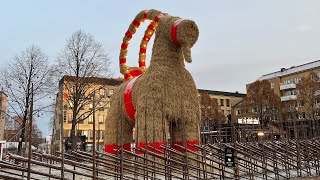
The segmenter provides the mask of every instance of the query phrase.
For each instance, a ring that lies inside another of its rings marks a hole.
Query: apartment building
[[[308,76],[312,71],[319,75],[320,75],[320,60],[317,60],[312,62],[296,66],[293,66],[289,68],[283,68],[279,71],[264,75],[257,80],[268,80],[271,84],[271,88],[274,89],[275,94],[276,94],[280,97],[282,102],[291,101],[289,100],[294,100],[297,98],[296,85],[298,83],[304,78]]]
[[[76,125],[76,137],[86,137],[86,150],[90,150],[93,145],[93,117],[95,117],[96,141],[96,145],[97,149],[103,149],[103,142],[105,131],[105,125],[107,113],[110,106],[110,97],[112,96],[114,89],[124,81],[120,79],[100,78],[93,77],[89,78],[82,79],[82,82],[86,82],[88,84],[81,90],[84,91],[84,95],[82,103],[84,103],[78,115],[82,117],[79,117],[83,120]],[[72,84],[75,77],[69,76],[64,76],[59,83],[59,91],[57,94],[56,99],[55,114],[53,130],[53,137],[54,151],[61,151],[65,145],[65,141],[70,135],[72,123],[73,115],[72,111],[73,107],[72,99],[68,98],[74,89],[73,90]],[[61,144],[61,131],[63,131],[64,140],[64,144]],[[93,96],[92,92],[95,92]]]
[[[6,112],[8,104],[8,98],[6,94],[2,91],[0,91],[0,141],[6,140],[5,139],[5,132],[6,118],[7,117]]]

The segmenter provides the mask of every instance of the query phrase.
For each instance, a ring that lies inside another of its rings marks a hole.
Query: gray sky
[[[265,1],[243,0],[226,0],[222,1],[214,0],[191,1],[187,0],[140,1],[125,0],[119,1],[95,1],[73,0],[66,1],[58,0],[49,2],[40,0],[20,1],[13,0],[0,3],[0,66],[7,64],[15,55],[31,44],[35,44],[41,47],[47,54],[50,61],[54,61],[59,51],[64,47],[66,40],[74,32],[80,29],[94,35],[95,39],[103,44],[113,62],[112,67],[115,76],[119,76],[118,57],[122,39],[130,23],[138,12],[145,9],[157,9],[170,14],[193,20],[197,23],[200,33],[198,41],[192,50],[193,62],[186,66],[194,78],[198,88],[233,92],[237,91],[245,93],[245,85],[258,79],[261,75],[276,71],[283,67],[289,67],[320,59],[320,52],[317,45],[320,41],[320,1],[314,0],[271,0]],[[138,34],[134,37],[129,46],[128,66],[137,66],[139,44],[146,25],[138,29]],[[47,117],[41,117],[45,120],[38,120],[38,124],[44,134],[48,134]],[[151,54],[152,43],[149,43],[147,54]]]

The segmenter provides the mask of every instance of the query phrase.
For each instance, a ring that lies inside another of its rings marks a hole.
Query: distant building
[[[230,114],[231,116],[233,108],[234,105],[239,103],[246,95],[246,94],[235,92],[229,92],[210,90],[198,89],[199,94],[200,93],[203,92],[207,92],[211,98],[216,99],[216,100],[218,104],[221,108],[221,112],[225,115],[226,119]]]
[[[271,83],[271,88],[274,89],[275,94],[276,94],[280,97],[282,102],[293,100],[297,99],[296,84],[298,83],[304,78],[308,76],[312,71],[319,75],[320,75],[320,60],[316,60],[318,61],[315,61],[300,65],[296,66],[293,66],[289,68],[281,68],[281,70],[261,76],[258,80],[267,80]]]
[[[72,102],[70,102],[65,98],[72,89],[65,86],[68,82],[72,82],[73,76],[64,76],[59,83],[59,91],[56,97],[55,116],[54,120],[53,133],[53,139],[54,151],[60,151],[64,148],[65,144],[65,140],[67,140],[70,135],[71,126],[73,116],[72,111]],[[89,83],[88,87],[84,90],[87,95],[94,89],[98,89],[95,96],[104,100],[100,103],[95,113],[96,125],[95,127],[96,131],[96,140],[98,148],[101,149],[103,148],[103,141],[105,133],[105,125],[107,113],[110,106],[110,98],[112,95],[115,88],[120,85],[124,81],[119,79],[101,78],[91,77],[93,78],[86,78],[85,81]],[[76,126],[76,136],[80,138],[86,137],[86,150],[91,150],[93,143],[93,114],[89,116],[84,118],[82,122],[78,123]],[[92,110],[93,106],[92,102],[90,103],[87,102],[80,111],[83,112],[90,110]],[[64,137],[64,143],[61,147],[61,131],[63,131]],[[61,123],[63,123],[63,129],[61,129]]]
[[[5,128],[7,117],[6,111],[7,111],[8,102],[8,98],[6,94],[2,91],[0,91],[0,141],[5,140]]]

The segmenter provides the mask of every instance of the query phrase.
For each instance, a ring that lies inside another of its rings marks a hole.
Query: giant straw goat
[[[138,149],[143,148],[151,150],[158,154],[164,151],[159,147],[163,144],[168,145],[169,135],[172,147],[179,151],[184,151],[176,144],[184,146],[190,150],[197,151],[192,145],[199,144],[199,131],[200,113],[198,93],[193,79],[191,75],[185,67],[184,61],[191,63],[191,48],[197,40],[199,33],[198,28],[194,21],[188,20],[180,20],[180,18],[165,14],[159,21],[155,36],[152,52],[151,62],[146,72],[133,80],[124,82],[114,93],[111,99],[111,106],[108,112],[106,123],[105,147],[105,151],[111,153],[116,154],[114,150],[122,146],[124,149],[129,150],[134,136],[136,147]],[[132,106],[135,111],[133,118],[129,116],[126,107],[124,96],[126,90],[129,89]],[[155,10],[150,10],[146,13],[149,19],[155,19],[162,12]],[[139,18],[144,15],[142,10],[135,18]],[[173,26],[176,26],[174,34],[172,32]],[[137,153],[143,153],[140,151],[134,151]],[[153,147],[149,149],[147,145]]]

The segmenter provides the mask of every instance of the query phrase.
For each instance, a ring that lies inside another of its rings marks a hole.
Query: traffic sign
[[[233,167],[235,166],[234,159],[234,150],[232,148],[228,147],[226,147],[225,150],[225,163],[227,167]]]

